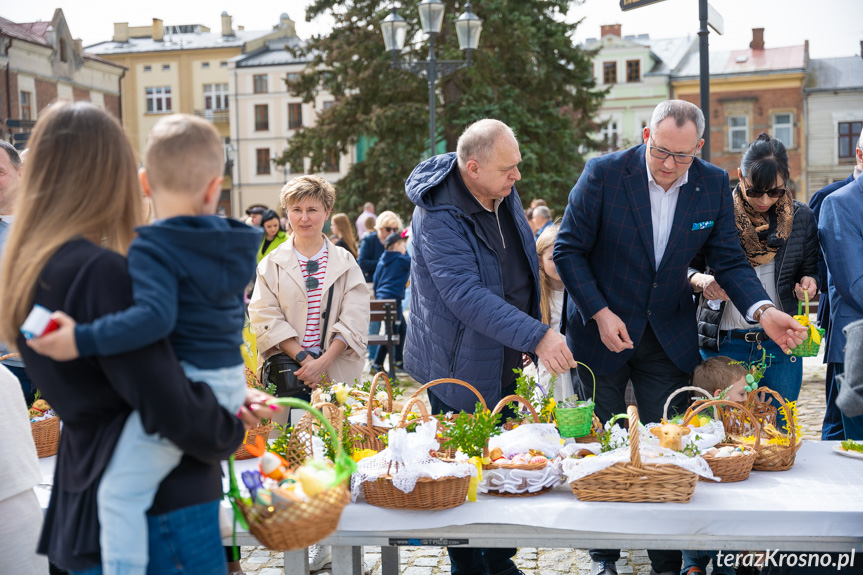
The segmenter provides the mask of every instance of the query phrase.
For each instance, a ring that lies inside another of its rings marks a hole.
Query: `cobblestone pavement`
[[[591,562],[587,551],[582,549],[520,548],[515,559],[518,566],[526,575],[561,575],[569,573],[581,575],[589,575]],[[798,403],[798,408],[805,440],[820,440],[822,421],[825,405],[824,383],[825,367],[820,356],[816,358],[803,358],[804,370],[803,383]],[[443,547],[402,547],[400,551],[401,575],[448,575],[450,571],[449,559]],[[285,574],[281,552],[275,552],[262,547],[242,547],[241,566],[248,575],[295,575]],[[645,550],[623,550],[618,565],[618,574],[649,575],[650,563]],[[380,547],[364,547],[366,573],[381,575]],[[332,575],[328,568],[315,573],[319,575]]]

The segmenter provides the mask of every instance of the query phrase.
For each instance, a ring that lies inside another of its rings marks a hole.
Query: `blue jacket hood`
[[[163,252],[167,259],[182,262],[182,267],[186,270],[184,274],[189,282],[199,287],[202,294],[210,294],[218,300],[241,292],[255,274],[256,264],[256,254],[261,242],[264,230],[251,227],[241,222],[213,215],[201,216],[182,216],[156,221],[153,225],[137,228],[139,236],[135,241],[145,245],[152,250]]]
[[[435,156],[419,164],[412,172],[406,181],[406,193],[409,199],[417,206],[429,210],[452,208],[453,202],[449,196],[445,202],[438,202],[435,195],[429,193],[449,175],[453,169],[457,169],[457,154],[452,152]]]

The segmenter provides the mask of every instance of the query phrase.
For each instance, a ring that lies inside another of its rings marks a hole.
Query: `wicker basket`
[[[761,443],[756,450],[757,455],[752,468],[758,471],[784,471],[790,469],[793,465],[796,457],[796,453],[802,443],[798,439],[796,433],[796,423],[792,416],[792,412],[789,405],[779,393],[768,388],[762,387],[750,392],[750,401],[754,394],[763,392],[772,396],[785,406],[785,410],[789,419],[787,423],[789,430],[789,445],[779,445],[767,443]],[[732,438],[732,442],[736,445],[750,445],[737,439]]]
[[[576,362],[586,368],[593,378],[593,398],[577,407],[569,408],[554,407],[554,414],[561,437],[570,437],[575,438],[587,436],[591,434],[594,415],[596,383],[596,377],[592,370],[584,363]]]
[[[638,412],[635,406],[628,406],[630,446],[630,462],[621,462],[570,483],[573,492],[581,501],[642,502],[676,502],[685,503],[690,501],[698,481],[698,476],[677,466],[669,464],[642,464],[639,452]]]
[[[812,325],[810,319],[810,307],[808,291],[804,291],[805,295],[805,315],[802,309],[802,302],[798,301],[798,313],[794,318],[802,325],[807,328],[807,337],[801,344],[791,350],[791,355],[797,357],[813,357],[818,355],[825,331],[824,329]]]
[[[602,431],[603,427],[602,423],[596,415],[595,412],[592,419],[591,431],[589,435],[574,438],[575,443],[595,443],[599,441],[599,440],[596,434],[601,431]]]
[[[31,422],[31,430],[38,457],[42,458],[56,455],[58,450],[60,434],[60,418],[56,416],[36,422]]]
[[[274,550],[297,550],[313,544],[325,538],[336,529],[343,509],[351,500],[347,485],[350,475],[356,468],[355,464],[345,452],[340,442],[335,440],[337,483],[329,489],[304,501],[285,506],[251,505],[240,498],[233,462],[233,455],[229,460],[230,483],[229,498],[243,516],[251,533],[265,546]],[[337,432],[323,414],[304,401],[294,398],[277,398],[273,403],[306,410],[323,424],[332,438],[338,437]]]
[[[540,463],[530,464],[506,463],[502,464],[493,463],[483,464],[483,470],[509,469],[527,471],[539,471],[544,469],[548,466],[548,461]],[[502,398],[493,411],[493,413],[500,413],[507,403],[514,402],[520,403],[526,407],[534,424],[540,423],[540,419],[534,408],[529,401],[522,397],[517,395],[511,395]],[[540,495],[548,492],[554,487],[550,486],[534,492],[515,493],[506,491],[488,489],[486,493],[491,496],[504,497],[528,497]]]
[[[285,458],[292,470],[304,463],[308,458],[312,457],[312,437],[319,429],[321,424],[317,415],[312,412],[307,412],[294,427],[287,445]],[[315,403],[314,408],[320,411],[325,420],[336,432],[336,437],[341,437],[341,432],[345,423],[345,417],[344,410],[336,405],[328,402]]]
[[[237,449],[234,453],[235,460],[244,460],[256,457],[246,449],[246,445],[254,445],[257,437],[259,436],[263,437],[264,441],[267,441],[274,426],[271,424],[257,426],[249,430],[243,443]]]
[[[388,376],[383,372],[379,372],[373,378],[370,386],[367,404],[367,423],[351,424],[351,436],[354,437],[355,444],[358,448],[367,449],[371,449],[379,452],[386,448],[386,444],[381,438],[381,436],[386,436],[390,428],[386,427],[373,425],[373,414],[375,401],[374,399],[377,382],[379,378],[383,378],[387,393],[387,401],[384,411],[391,413],[393,409],[393,398],[391,384]]]
[[[740,446],[745,450],[743,455],[722,458],[709,455],[703,455],[714,475],[720,478],[719,482],[726,483],[742,481],[748,478],[754,464],[760,443],[761,431],[756,419],[750,411],[741,404],[727,400],[707,400],[689,408],[684,416],[683,425],[687,425],[698,413],[710,407],[725,405],[740,410],[755,423],[756,431],[756,442],[754,446],[750,445]],[[732,443],[719,443],[717,447],[729,445],[737,446]],[[699,477],[703,481],[717,481]]]
[[[421,401],[420,394],[430,388],[443,383],[453,383],[465,387],[474,393],[483,407],[483,408],[488,409],[487,405],[483,397],[478,390],[468,383],[461,380],[449,378],[442,378],[430,382],[420,387],[409,399],[406,403],[403,412],[405,414],[409,413],[409,408],[415,401]],[[455,449],[442,449],[438,452],[438,456],[443,459],[452,459],[455,455]],[[442,445],[448,439],[443,436],[439,438]]]
[[[758,422],[762,426],[768,423],[775,426],[778,420],[778,409],[770,402],[763,402],[758,400],[758,395],[767,388],[759,388],[749,392],[745,406]],[[724,425],[727,434],[744,435],[753,429],[749,419],[746,418],[741,410],[734,408],[727,408],[721,406],[717,408]]]
[[[447,477],[435,480],[430,478],[419,478],[413,490],[409,493],[405,493],[395,487],[392,481],[392,475],[386,474],[373,481],[363,482],[363,488],[366,500],[370,505],[393,509],[418,510],[439,510],[453,508],[463,504],[467,496],[471,477]],[[415,393],[406,405],[397,427],[407,427],[407,416],[414,404],[418,405],[424,422],[431,421],[426,409],[419,397]]]

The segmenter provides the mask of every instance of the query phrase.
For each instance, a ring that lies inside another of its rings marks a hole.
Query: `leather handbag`
[[[272,356],[265,360],[262,371],[262,380],[266,385],[271,384],[275,386],[274,396],[279,397],[294,397],[307,394],[311,391],[303,382],[296,377],[295,372],[302,368],[301,364],[287,354],[281,353]],[[331,287],[328,291],[326,311],[322,312],[323,325],[321,333],[324,338],[329,322],[329,314],[333,295]],[[320,354],[309,353],[317,359]]]

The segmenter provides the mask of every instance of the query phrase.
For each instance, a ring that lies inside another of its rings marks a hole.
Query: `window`
[[[328,110],[333,106],[334,102],[332,101],[327,101],[323,103],[323,108],[324,110]]]
[[[20,100],[20,119],[25,120],[33,120],[32,101],[32,96],[31,92],[21,91],[19,96]]]
[[[263,74],[258,75],[253,75],[253,93],[268,93],[267,80],[267,76]]]
[[[773,137],[779,140],[788,148],[793,148],[793,115],[790,113],[773,114],[773,124],[772,133]]]
[[[853,122],[840,122],[838,126],[839,144],[838,149],[839,155],[839,159],[851,159],[855,158],[856,154],[855,150],[858,139],[863,128],[863,122],[859,121]]]
[[[149,72],[152,70],[152,66],[150,65],[144,65],[143,67],[143,71],[145,72]]]
[[[67,62],[66,43],[65,39],[60,38],[59,43],[59,54],[61,62]]]
[[[617,148],[619,136],[617,119],[611,118],[605,125],[600,132],[600,135],[605,145],[607,146],[609,150],[613,150]]]
[[[163,64],[162,67],[162,71],[169,71],[170,69],[170,64]]]
[[[171,112],[172,108],[171,89],[170,85],[161,87],[145,87],[146,113],[162,113]]]
[[[739,150],[744,148],[748,143],[748,116],[728,116],[728,141],[730,150]]]
[[[204,108],[207,110],[225,110],[229,108],[228,101],[228,83],[223,83],[221,84],[203,84],[204,100]]]
[[[254,105],[255,119],[255,131],[265,131],[269,129],[268,124],[268,105],[266,104]]]
[[[288,73],[286,77],[286,82],[288,86],[289,86],[299,81],[300,75],[300,73]]]
[[[204,69],[209,69],[210,65],[210,63],[208,62],[202,62],[201,66],[203,70]]]
[[[629,60],[626,62],[627,78],[627,82],[638,82],[641,80],[640,75],[640,60]]]
[[[328,154],[324,163],[324,172],[339,172],[339,155],[337,149],[334,148],[329,150]]]
[[[617,80],[616,62],[603,62],[603,83],[608,84],[615,84]]]
[[[303,124],[302,119],[302,103],[288,103],[288,129],[296,129],[302,127]]]
[[[221,61],[220,63],[220,67],[223,68],[227,68],[228,64],[227,61]]]
[[[256,149],[256,173],[259,175],[268,175],[271,173],[270,168],[270,152],[269,148],[264,148],[262,149]]]

